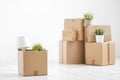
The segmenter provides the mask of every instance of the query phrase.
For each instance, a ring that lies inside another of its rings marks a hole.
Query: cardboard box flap
[[[62,40],[72,41],[76,41],[76,35],[77,37],[76,30],[64,30],[62,33]]]

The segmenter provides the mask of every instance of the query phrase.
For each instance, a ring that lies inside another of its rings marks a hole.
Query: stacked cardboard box
[[[83,44],[84,46],[83,42],[77,41],[60,41],[60,63],[69,64],[79,64],[84,63],[84,53],[83,55],[84,51],[83,48],[84,48]]]
[[[64,22],[64,28],[65,32],[67,30],[72,30],[76,31],[77,35],[76,33],[77,37],[76,39],[79,41],[83,41],[84,40],[83,36],[84,24],[84,19],[81,19],[78,18],[74,19],[65,19]]]
[[[86,64],[99,65],[105,65],[114,64],[115,62],[115,46],[114,42],[110,41],[112,40],[111,37],[111,29],[109,25],[89,25],[85,27],[84,26],[85,33],[84,37],[85,43],[85,62]],[[101,28],[105,31],[104,38],[104,42],[102,43],[96,43],[95,36],[94,32],[96,28]]]
[[[85,46],[86,46],[85,50],[86,54],[85,52],[85,58],[86,64],[99,65],[105,65],[114,64],[115,62],[115,44],[111,41],[107,41],[109,42],[99,43],[94,43],[96,42],[90,43],[86,43]]]
[[[83,38],[84,40],[83,35],[83,28],[84,20],[82,19],[65,19],[64,22],[64,30],[62,34],[62,39],[59,43],[59,49],[60,47],[59,52],[59,63],[66,64],[80,64],[84,63],[84,45]]]
[[[115,44],[116,43],[112,42],[111,33],[111,27],[108,25],[93,25],[83,26],[84,22],[84,19],[65,19],[64,22],[64,30],[62,35],[62,39],[59,43],[59,62],[65,64],[78,64],[82,63],[94,65],[104,65],[115,64]],[[95,36],[94,32],[96,28],[101,28],[105,31],[104,38],[104,42],[102,43],[96,43]]]

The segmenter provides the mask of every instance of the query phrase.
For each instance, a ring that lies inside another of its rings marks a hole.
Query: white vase
[[[104,41],[104,35],[96,35],[96,42],[98,42],[103,43]]]
[[[18,39],[17,44],[17,48],[19,49],[23,49],[31,47],[30,46],[27,38],[23,36],[19,36]]]
[[[89,20],[84,19],[84,25],[86,28],[89,24],[90,26],[92,22],[93,21]]]

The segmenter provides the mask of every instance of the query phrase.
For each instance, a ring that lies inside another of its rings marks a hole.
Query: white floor
[[[67,65],[59,64],[54,62],[50,62],[49,64],[49,68],[47,69],[49,69],[48,74],[47,76],[39,76],[23,77],[18,75],[17,72],[17,66],[15,65],[8,65],[10,66],[6,65],[8,66],[4,65],[0,65],[0,80],[120,80],[120,60],[117,60],[115,65],[103,66],[98,66],[82,65]]]

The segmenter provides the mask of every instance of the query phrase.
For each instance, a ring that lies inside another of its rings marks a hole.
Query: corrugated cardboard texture
[[[104,37],[104,41],[111,41],[112,40],[111,37],[111,27],[108,25],[90,25],[86,27],[85,27],[84,31],[85,29],[85,35],[84,33],[85,39],[84,37],[86,43],[87,42],[95,42],[96,41],[94,32],[96,28],[100,28],[104,30],[105,32]]]
[[[76,30],[77,32],[77,40],[82,41],[83,41],[83,31],[84,23],[84,19],[78,19],[80,18],[76,19],[78,18],[74,19],[65,19],[64,22],[64,30]]]
[[[63,60],[63,62],[62,60],[63,64],[80,64],[84,63],[84,43],[81,41],[62,41],[61,40],[60,45],[62,44],[62,46],[60,47],[62,51],[60,51],[60,56],[62,53],[62,58],[59,58]]]
[[[102,43],[85,43],[85,60],[86,64],[99,65],[108,65],[108,46],[106,42]]]
[[[72,30],[64,30],[62,33],[62,40],[72,41],[76,41],[76,35],[77,37],[76,31]]]
[[[27,76],[31,76],[42,75],[46,75],[47,73],[47,51],[18,51],[18,70],[20,75]]]
[[[109,46],[108,51],[109,53],[108,55],[109,59],[108,57],[109,61],[109,64],[115,64],[115,43],[111,41],[109,43],[108,41],[108,46]]]

